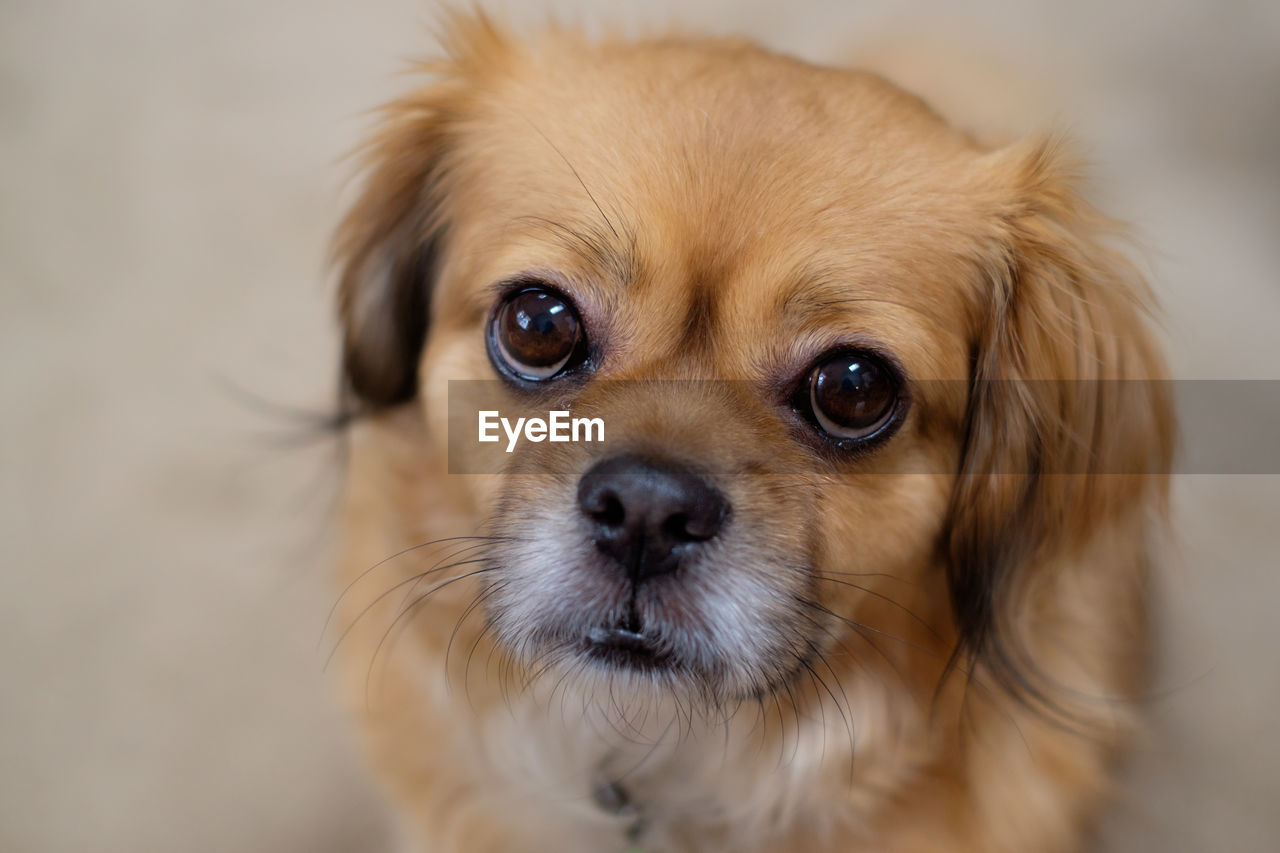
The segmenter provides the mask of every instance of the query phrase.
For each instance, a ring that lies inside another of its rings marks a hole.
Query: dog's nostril
[[[630,456],[619,456],[600,461],[581,478],[578,496],[580,508],[595,526],[595,541],[600,550],[625,567],[634,580],[672,571],[679,566],[678,546],[707,542],[718,534],[728,514],[729,507],[720,492],[699,475],[671,463]]]
[[[698,542],[705,541],[713,537],[718,530],[718,518],[698,518],[682,513],[673,515],[663,523],[664,534],[674,542]]]
[[[684,541],[693,539],[688,532],[688,517],[684,514],[681,513],[670,516],[663,524],[664,531],[668,537],[675,541]]]
[[[598,523],[607,527],[617,527],[622,526],[626,518],[626,512],[623,504],[616,494],[606,492],[600,496],[595,506],[585,510],[587,514]]]

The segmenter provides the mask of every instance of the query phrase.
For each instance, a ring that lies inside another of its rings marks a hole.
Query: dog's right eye
[[[499,305],[491,320],[489,334],[491,358],[500,369],[528,381],[544,381],[557,377],[584,361],[586,356],[586,337],[578,313],[567,298],[552,288],[539,284],[508,294]]]

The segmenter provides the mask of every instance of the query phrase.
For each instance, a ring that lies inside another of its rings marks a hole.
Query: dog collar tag
[[[621,816],[634,816],[635,810],[628,793],[618,782],[606,779],[598,783],[591,793],[595,802],[604,812]]]
[[[631,821],[624,831],[624,836],[627,843],[624,853],[643,853],[642,849],[637,843],[644,830],[644,821],[626,789],[615,780],[603,779],[591,790],[594,801],[601,810],[618,817],[627,818]]]

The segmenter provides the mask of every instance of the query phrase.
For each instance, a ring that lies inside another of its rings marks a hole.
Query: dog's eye
[[[843,351],[825,358],[814,366],[797,392],[796,407],[827,435],[839,441],[859,441],[876,435],[892,421],[898,408],[900,384],[895,370],[878,357],[862,351]]]
[[[586,356],[585,337],[578,314],[568,299],[551,288],[539,285],[525,288],[507,296],[494,314],[490,329],[491,351],[501,366],[523,379],[537,381],[550,379],[579,363]]]

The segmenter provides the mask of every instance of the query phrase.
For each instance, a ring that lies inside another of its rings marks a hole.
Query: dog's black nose
[[[690,549],[715,537],[729,514],[729,505],[720,492],[700,476],[671,463],[626,455],[605,459],[588,470],[580,480],[578,494],[579,507],[592,524],[596,546],[623,567],[634,582],[673,571],[679,566],[681,556]]]

